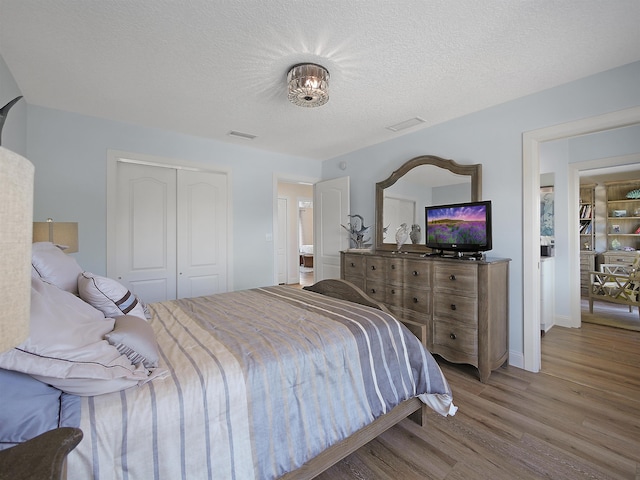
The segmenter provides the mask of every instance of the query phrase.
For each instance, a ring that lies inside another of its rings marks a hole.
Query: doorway
[[[628,109],[531,131],[523,133],[523,158],[522,167],[523,189],[523,292],[528,292],[523,297],[523,355],[519,366],[529,371],[539,372],[541,364],[540,335],[540,279],[539,215],[540,163],[539,153],[541,144],[550,141],[640,124],[640,106]],[[570,261],[572,317],[580,318],[579,266],[576,258]],[[577,182],[570,182],[570,198],[577,198]],[[573,229],[571,244],[577,244],[577,229]],[[571,218],[577,218],[577,204],[572,207],[574,213]]]
[[[299,282],[301,286],[307,286],[314,283],[314,246],[313,199],[309,197],[298,198],[298,229],[299,251],[299,264],[300,278]]]
[[[313,233],[314,229],[313,220],[313,185],[307,182],[300,182],[277,180],[277,211],[275,247],[277,261],[276,272],[278,284],[312,284],[314,275],[313,261],[314,247]]]
[[[585,244],[589,247],[589,241],[593,243],[594,262],[591,268],[596,271],[602,271],[607,262],[606,258],[611,258],[611,239],[609,235],[616,226],[611,224],[611,213],[608,208],[607,202],[608,198],[605,183],[610,182],[624,182],[636,180],[640,183],[640,154],[608,158],[585,162],[576,163],[572,170],[574,175],[578,175],[580,185],[587,197],[591,197],[595,213],[591,218],[590,222],[592,226],[593,236],[587,235]],[[582,289],[581,308],[581,323],[591,323],[635,331],[640,331],[640,320],[637,307],[630,308],[626,305],[594,300],[593,312],[590,312],[588,297],[590,279],[582,275],[580,280]],[[636,238],[630,235],[624,237],[632,246]],[[637,222],[635,218],[626,221],[635,227]],[[582,249],[584,235],[580,235],[580,248]],[[635,213],[631,212],[627,216],[634,217]],[[609,256],[604,256],[608,250]],[[636,242],[635,249],[639,248]],[[580,250],[581,255],[586,253]]]

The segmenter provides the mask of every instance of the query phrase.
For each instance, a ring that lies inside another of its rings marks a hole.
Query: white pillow
[[[32,265],[37,272],[41,279],[61,289],[74,294],[78,295],[78,275],[82,273],[82,269],[77,262],[74,257],[66,254],[57,246],[50,242],[37,242],[32,244]]]
[[[77,278],[78,289],[80,297],[86,302],[103,312],[106,317],[114,318],[124,315],[133,315],[144,319],[146,318],[144,308],[138,300],[136,296],[120,283],[110,278],[95,275],[89,272],[83,272]]]
[[[123,389],[147,381],[149,372],[141,365],[135,366],[103,337],[113,330],[115,319],[105,318],[104,314],[74,295],[32,276],[30,337],[19,346],[0,355],[0,368],[27,373],[44,382],[66,392],[79,395],[95,395]]]
[[[133,365],[141,363],[146,367],[150,369],[158,367],[159,355],[157,343],[154,330],[146,320],[133,315],[124,315],[116,318],[113,331],[105,335],[105,339],[117,348],[119,352],[127,356]]]

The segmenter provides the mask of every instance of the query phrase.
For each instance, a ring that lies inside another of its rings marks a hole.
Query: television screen
[[[426,241],[426,246],[435,250],[441,251],[466,252],[482,252],[491,250],[492,246],[491,215],[491,201],[480,201],[446,205],[432,206],[425,207]]]

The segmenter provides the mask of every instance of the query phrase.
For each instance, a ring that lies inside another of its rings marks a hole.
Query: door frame
[[[232,172],[230,168],[212,164],[205,164],[182,159],[161,157],[160,156],[128,152],[108,148],[107,153],[106,214],[107,235],[106,242],[107,246],[106,257],[106,271],[109,272],[115,257],[115,244],[114,239],[115,231],[116,211],[117,197],[116,193],[117,185],[117,165],[119,161],[144,165],[181,170],[204,171],[223,174],[227,175],[227,207],[228,211],[227,220],[227,291],[232,291],[234,266],[233,235]]]
[[[289,272],[289,265],[290,261],[288,253],[289,248],[289,235],[290,223],[287,215],[288,211],[289,198],[287,197],[278,196],[277,201],[277,209],[276,216],[277,222],[274,237],[274,241],[276,260],[276,284],[286,284],[290,283]],[[284,271],[281,271],[278,259],[280,249],[284,250]],[[280,238],[279,233],[283,227],[282,222],[284,222],[284,241]],[[280,207],[282,202],[284,202],[284,218],[282,218],[283,213]],[[282,283],[280,275],[284,275],[284,280]]]
[[[523,231],[523,292],[527,292],[523,297],[523,352],[522,365],[525,370],[537,372],[541,369],[540,310],[540,259],[539,236],[540,221],[539,212],[540,164],[539,152],[541,143],[610,130],[640,123],[640,106],[530,131],[523,133],[522,185]],[[569,264],[571,288],[571,315],[580,314],[579,275],[579,260],[573,254]],[[571,199],[574,192],[568,191]]]
[[[273,176],[273,183],[272,187],[273,193],[273,206],[272,210],[273,214],[272,228],[273,266],[273,281],[276,286],[278,283],[278,267],[277,250],[278,240],[277,236],[278,228],[278,183],[293,183],[313,185],[320,180],[319,178],[292,174],[274,173]],[[287,261],[293,261],[295,260],[289,259]]]

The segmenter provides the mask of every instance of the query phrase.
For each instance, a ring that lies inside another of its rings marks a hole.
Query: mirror
[[[396,251],[397,247],[395,236],[396,231],[402,223],[406,223],[411,232],[413,224],[419,226],[419,235],[413,233],[401,249],[404,252],[424,253],[428,251],[425,243],[424,207],[430,205],[448,204],[481,200],[481,164],[462,165],[450,160],[430,155],[424,155],[409,160],[385,180],[376,184],[376,199],[375,246],[376,250]]]

